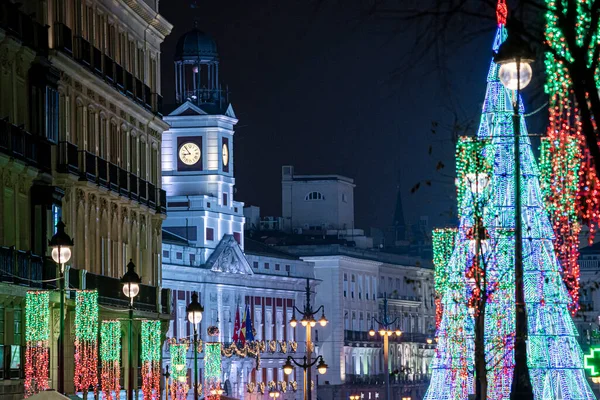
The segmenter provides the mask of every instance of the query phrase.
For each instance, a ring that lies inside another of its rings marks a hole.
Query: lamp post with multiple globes
[[[355,395],[351,395],[349,396],[349,400],[358,400],[360,399],[360,395],[356,394]]]
[[[311,370],[309,369],[316,364],[318,372],[322,375],[327,372],[328,365],[324,361],[323,357],[320,355],[314,360],[311,363],[306,355],[303,358],[303,362],[301,363],[297,361],[292,357],[288,356],[286,361],[283,367],[283,370],[286,375],[289,375],[293,372],[294,364],[304,370],[304,383],[305,381],[304,390],[304,400],[310,400],[311,387],[307,389],[307,383],[310,378],[307,372]]]
[[[397,322],[398,318],[391,320],[388,314],[387,293],[384,294],[383,309],[383,317],[381,321],[374,318],[372,319],[380,325],[379,333],[383,338],[384,373],[384,376],[386,388],[386,400],[392,400],[390,392],[389,374],[390,376],[388,357],[389,359],[389,346],[388,339],[394,332],[398,338],[402,333],[398,327],[394,330],[390,328]],[[370,337],[375,337],[375,331],[372,326],[369,332]]]
[[[302,316],[300,322],[306,329],[306,353],[303,364],[298,363],[290,357],[284,366],[284,372],[289,375],[293,369],[290,362],[290,359],[297,365],[304,369],[304,400],[312,400],[312,391],[311,368],[320,357],[321,362],[317,367],[320,373],[325,374],[321,370],[326,371],[327,366],[324,362],[322,357],[320,356],[312,363],[312,355],[313,347],[311,339],[311,328],[315,327],[317,323],[315,316],[320,310],[322,313],[318,323],[323,327],[327,326],[328,321],[325,317],[323,304],[313,311],[310,301],[310,283],[307,277],[306,289],[306,301],[303,311],[294,306],[294,310],[290,325],[294,329],[298,322],[295,315],[296,311]],[[287,373],[285,368],[288,363],[290,366]]]
[[[522,217],[520,149],[521,138],[520,127],[521,119],[519,114],[520,102],[520,91],[530,83],[532,76],[532,70],[529,64],[534,61],[535,55],[528,45],[519,33],[515,31],[517,24],[513,23],[506,39],[500,46],[494,57],[494,62],[500,65],[498,76],[502,84],[508,89],[512,91],[514,144],[515,226],[515,333],[514,356],[515,361],[510,400],[533,400],[533,394],[527,362],[527,317],[523,281],[523,240]]]
[[[64,311],[65,284],[64,280],[65,264],[70,260],[74,243],[70,237],[65,231],[65,224],[59,219],[56,228],[56,232],[52,237],[48,244],[51,249],[51,254],[53,261],[59,265],[59,270],[60,274],[59,281],[60,307],[60,313],[58,347],[58,392],[64,395],[64,318],[65,320]]]
[[[198,340],[197,325],[201,322],[202,318],[202,314],[204,310],[203,306],[198,302],[198,296],[197,292],[193,292],[190,304],[186,307],[186,311],[189,322],[193,324],[194,330],[193,344],[194,350],[194,400],[199,400],[198,365],[198,356],[197,352]]]
[[[130,299],[129,304],[129,320],[128,343],[128,372],[127,395],[127,400],[133,400],[133,394],[134,376],[132,347],[133,339],[133,301],[139,292],[141,280],[139,276],[135,271],[135,266],[131,258],[130,261],[127,265],[127,271],[121,279],[124,295]]]

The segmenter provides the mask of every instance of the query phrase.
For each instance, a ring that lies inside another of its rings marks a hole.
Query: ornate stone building
[[[0,299],[0,398],[13,393],[15,398],[22,398],[22,381],[1,379],[23,378],[24,296],[28,288],[56,289],[57,266],[48,258],[47,240],[53,235],[56,222],[62,218],[76,244],[65,277],[69,289],[99,289],[102,319],[121,317],[127,301],[121,291],[119,280],[129,259],[133,260],[142,279],[141,291],[135,300],[136,318],[169,319],[169,291],[161,289],[161,231],[166,209],[165,193],[161,188],[161,133],[169,127],[162,119],[162,98],[160,94],[160,44],[173,27],[158,14],[158,1],[130,0],[26,0],[18,4],[5,0],[0,3]],[[50,343],[50,386],[56,388],[57,381],[58,293],[51,292],[52,320]],[[66,340],[65,391],[73,393],[73,349],[71,340]],[[67,294],[66,337],[72,336],[74,293]],[[137,320],[134,325],[134,335],[140,334]],[[122,324],[125,338],[127,324]],[[127,357],[122,358],[127,369]]]

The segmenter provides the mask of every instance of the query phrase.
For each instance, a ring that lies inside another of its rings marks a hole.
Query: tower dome
[[[181,36],[176,45],[175,58],[174,56],[175,61],[180,61],[200,59],[208,61],[218,59],[217,45],[214,39],[208,34],[195,27],[195,28]]]

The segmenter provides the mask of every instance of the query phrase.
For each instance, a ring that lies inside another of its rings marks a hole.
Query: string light
[[[161,346],[161,328],[160,321],[156,320],[143,320],[142,324],[141,349],[142,373],[142,391],[145,399],[156,399],[160,398],[160,366],[161,354],[160,350]]]
[[[185,341],[177,343],[175,339],[170,339],[170,358],[172,369],[171,400],[183,400],[187,399],[187,395],[189,388],[187,377],[187,372],[186,357],[189,344]]]
[[[458,232],[456,228],[443,228],[441,229],[435,229],[432,234],[433,262],[435,267],[434,274],[434,283],[436,310],[436,328],[439,328],[443,311],[443,306],[441,301],[448,286],[450,275],[447,266],[453,251],[454,247],[455,238]]]
[[[102,368],[101,381],[103,395],[105,400],[115,400],[119,399],[120,389],[120,370],[121,348],[121,322],[116,320],[101,321],[101,334],[100,355]]]
[[[74,381],[75,391],[86,391],[93,386],[94,395],[97,391],[98,379],[97,367],[98,363],[98,291],[78,290],[76,294],[75,317],[75,326]]]
[[[48,346],[50,333],[49,316],[49,292],[45,291],[28,291],[26,295],[25,324],[26,349],[25,360],[25,379],[24,384],[26,398],[34,394],[48,389],[49,373],[49,348]]]
[[[221,376],[221,343],[205,343],[205,355],[204,360],[205,364],[204,377],[205,397],[213,396],[210,391],[220,386]]]
[[[473,264],[479,262],[469,248],[474,224],[480,219],[489,236],[488,250],[485,254],[486,301],[484,338],[487,364],[488,399],[509,400],[514,366],[515,299],[514,254],[515,240],[514,133],[512,123],[512,93],[503,87],[498,78],[498,66],[492,62],[487,79],[488,85],[476,141],[459,141],[457,151],[457,189],[459,196],[459,228],[455,237],[453,254],[448,257],[442,246],[450,246],[441,237],[437,240],[436,269],[442,264],[442,271],[436,272],[437,286],[443,294],[441,300],[443,315],[437,330],[438,344],[431,366],[432,376],[424,400],[446,400],[467,399],[474,391],[474,321],[478,311],[470,301],[475,296],[480,296],[469,277]],[[521,117],[520,157],[522,161],[520,194],[523,202],[524,289],[528,316],[528,362],[535,399],[558,398],[575,400],[595,398],[587,382],[583,369],[581,352],[577,340],[577,331],[568,312],[572,299],[564,285],[553,243],[554,235],[553,225],[548,216],[540,187],[540,172],[532,152],[525,123]],[[489,186],[484,196],[471,196],[464,179],[470,160],[484,159],[490,169]],[[504,26],[500,24],[494,42],[495,51],[506,37]],[[574,182],[568,181],[562,187],[573,188]],[[475,146],[476,158],[467,155]],[[559,203],[566,210],[567,196]],[[542,160],[542,166],[552,164],[551,160]],[[566,143],[564,149],[570,149],[573,144]],[[525,111],[520,101],[520,114]],[[484,140],[482,145],[474,144]]]

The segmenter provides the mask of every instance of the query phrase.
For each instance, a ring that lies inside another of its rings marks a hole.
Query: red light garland
[[[49,322],[49,292],[45,291],[29,291],[26,295],[26,319],[25,327],[26,343],[25,366],[25,379],[24,384],[26,398],[38,392],[43,391],[49,388],[49,353],[48,342],[50,333]]]

